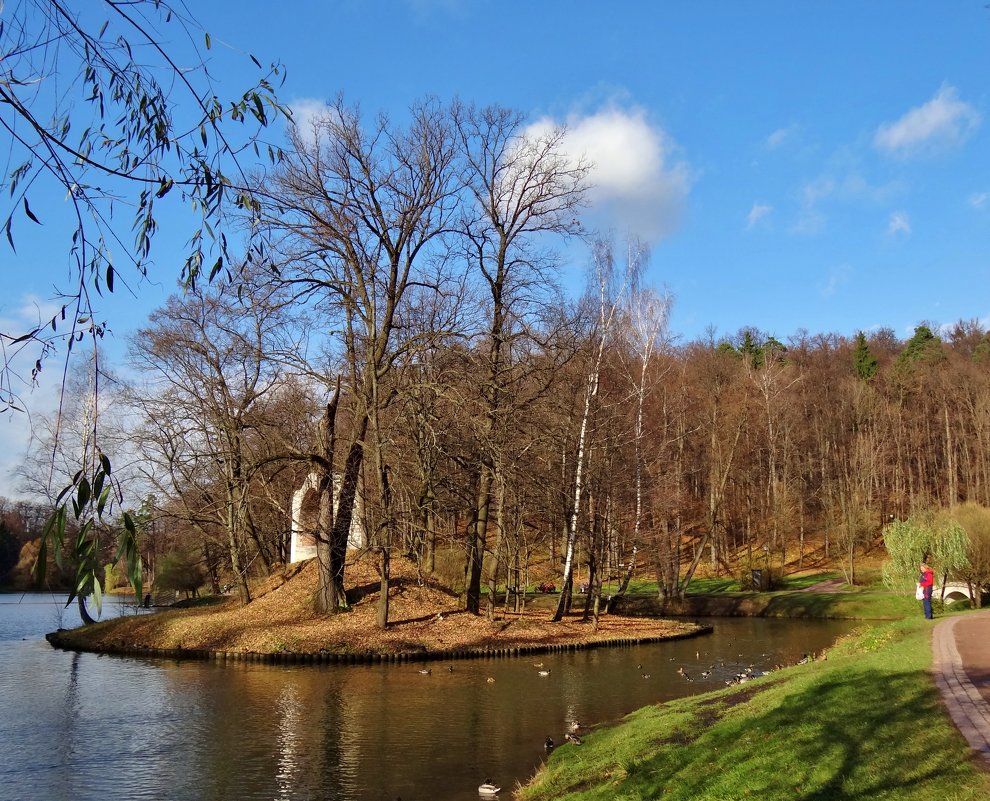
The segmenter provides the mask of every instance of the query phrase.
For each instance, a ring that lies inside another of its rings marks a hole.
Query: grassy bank
[[[822,799],[924,801],[934,798],[962,801],[988,798],[990,776],[969,758],[966,743],[943,711],[929,668],[931,663],[930,622],[913,619],[867,626],[837,643],[824,660],[784,669],[748,683],[714,693],[638,710],[619,723],[591,733],[580,746],[566,745],[557,749],[531,785],[519,793],[524,801],[606,801],[665,798],[696,801],[738,799]]]
[[[735,616],[848,619],[857,620],[895,620],[921,613],[918,603],[913,597],[877,591],[834,592],[825,593],[800,591],[762,592],[723,592],[687,596],[683,601],[660,602],[654,594],[629,594],[613,605],[618,613],[658,616]]]

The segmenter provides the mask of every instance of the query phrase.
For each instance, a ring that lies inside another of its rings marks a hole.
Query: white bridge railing
[[[941,586],[935,586],[933,589],[933,597],[938,598],[943,598],[947,600],[960,599],[972,599],[969,587],[965,582],[950,581]]]

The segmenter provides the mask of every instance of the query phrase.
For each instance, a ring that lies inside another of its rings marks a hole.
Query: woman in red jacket
[[[923,593],[923,603],[924,615],[926,619],[933,619],[932,606],[932,597],[934,577],[932,568],[926,563],[922,562],[920,566],[921,570],[919,578],[919,585],[922,589]]]

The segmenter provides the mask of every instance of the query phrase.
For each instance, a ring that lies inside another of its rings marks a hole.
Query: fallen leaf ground
[[[98,651],[143,648],[268,653],[407,653],[476,649],[502,649],[536,645],[569,645],[620,640],[683,636],[697,628],[688,622],[602,615],[597,630],[577,612],[556,623],[550,621],[551,612],[544,608],[529,610],[521,614],[498,611],[493,620],[461,611],[462,603],[454,592],[435,582],[419,579],[412,564],[394,561],[388,627],[385,631],[376,626],[379,578],[368,560],[353,560],[347,568],[348,585],[362,595],[349,612],[329,616],[315,612],[313,601],[317,578],[315,561],[291,566],[255,588],[253,600],[245,606],[233,597],[215,606],[165,610],[152,615],[127,616],[60,634],[60,646]]]

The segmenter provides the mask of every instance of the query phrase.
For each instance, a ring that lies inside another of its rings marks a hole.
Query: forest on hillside
[[[563,587],[558,615],[569,605],[576,571],[592,590],[637,568],[655,573],[664,593],[680,593],[703,558],[715,573],[801,561],[811,536],[839,554],[851,580],[857,553],[873,545],[886,521],[965,500],[990,505],[990,338],[980,323],[961,321],[948,331],[924,323],[904,342],[887,329],[849,336],[800,332],[783,341],[756,329],[684,343],[669,330],[670,297],[643,282],[650,254],[636,239],[583,230],[575,215],[585,199],[587,168],[561,152],[562,130],[535,131],[513,110],[425,100],[400,125],[380,117],[370,122],[340,100],[306,129],[292,128],[291,146],[254,181],[250,225],[264,230],[266,246],[188,285],[157,311],[131,341],[127,379],[112,374],[97,350],[70,375],[60,415],[36,424],[37,449],[22,471],[23,490],[54,504],[59,487],[71,486],[78,506],[87,504],[112,468],[150,582],[168,575],[237,589],[246,603],[252,580],[288,561],[293,493],[309,480],[312,528],[321,567],[317,603],[326,612],[347,607],[344,553],[356,515],[387,591],[393,554],[413,557],[423,571],[463,577],[465,607],[481,612],[485,586],[524,586],[533,562],[551,561]],[[82,541],[92,570],[115,557],[110,521],[94,517]],[[575,301],[560,289],[563,259],[587,265],[587,290]],[[92,483],[80,479],[79,464],[98,464]],[[379,624],[389,620],[386,591]]]
[[[174,298],[135,340],[133,356],[147,378],[130,386],[104,385],[99,407],[105,447],[113,447],[125,486],[146,488],[139,498],[140,541],[150,580],[159,566],[188,571],[213,587],[267,574],[288,560],[292,495],[327,459],[339,477],[357,441],[369,451],[360,465],[357,508],[370,549],[381,559],[394,552],[417,559],[425,575],[442,568],[447,576],[463,575],[470,590],[472,559],[479,559],[478,583],[526,585],[530,566],[548,559],[562,572],[572,525],[575,567],[583,584],[621,576],[632,562],[676,593],[695,557],[718,575],[802,561],[811,541],[826,547],[852,580],[856,555],[875,546],[885,522],[964,500],[990,505],[990,337],[976,323],[958,324],[942,338],[923,325],[905,342],[886,330],[853,337],[798,334],[783,342],[750,329],[728,338],[676,344],[661,325],[647,349],[629,295],[604,333],[586,307],[578,307],[510,342],[497,385],[503,396],[497,418],[485,412],[493,387],[487,342],[465,344],[463,336],[438,336],[398,359],[379,388],[384,400],[370,432],[362,432],[361,397],[342,388],[329,439],[326,388],[286,364],[259,334],[272,335],[277,328],[265,304],[242,305],[219,289]],[[84,431],[92,411],[85,385],[74,389],[76,433]],[[44,449],[33,474],[44,477]],[[79,456],[65,448],[66,469]],[[491,487],[482,487],[484,470],[491,470]]]

